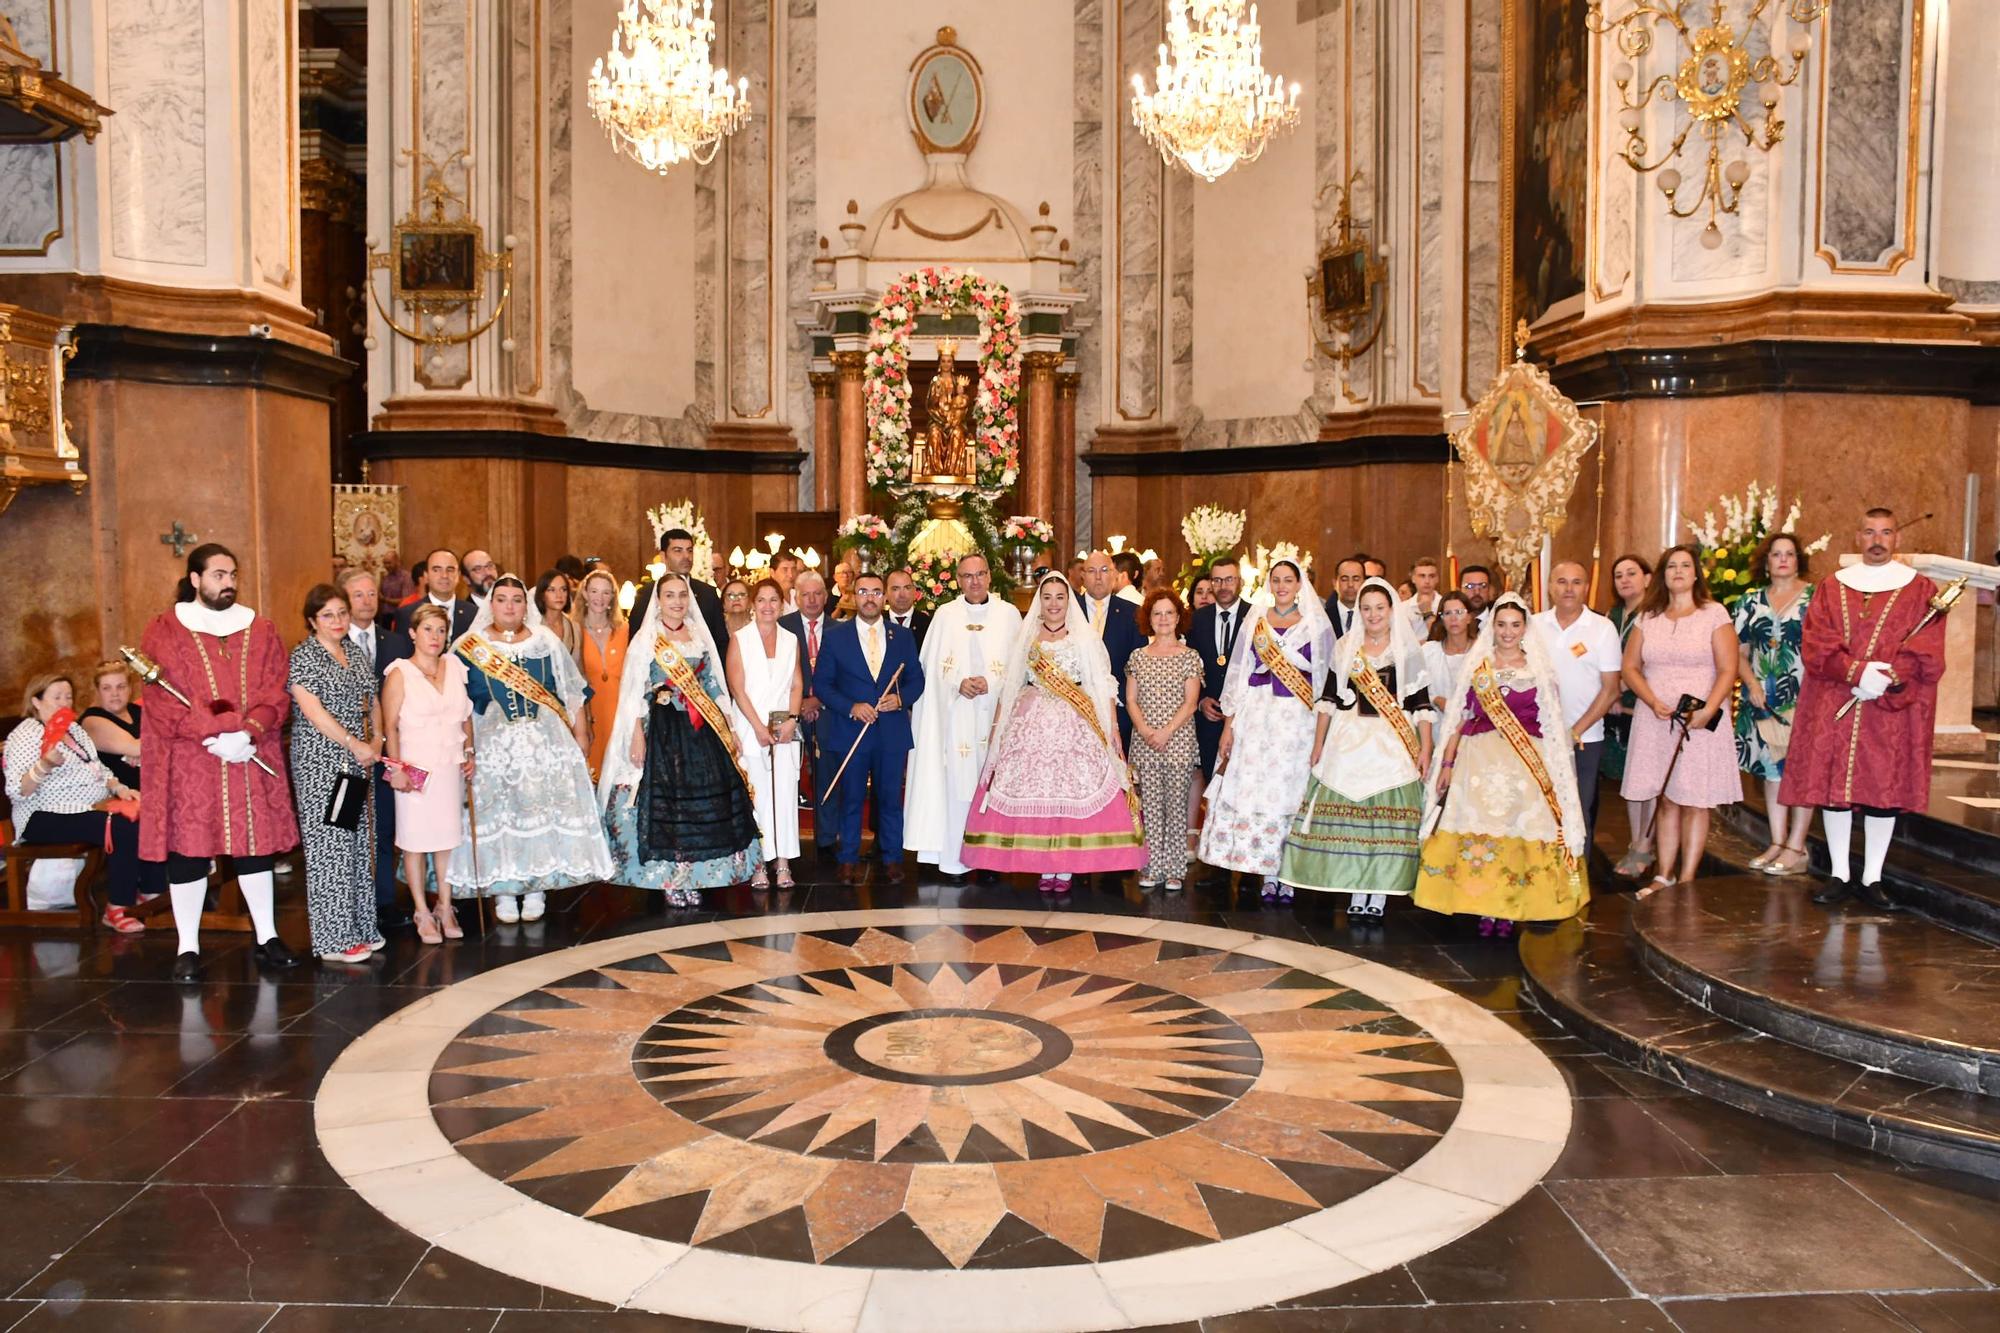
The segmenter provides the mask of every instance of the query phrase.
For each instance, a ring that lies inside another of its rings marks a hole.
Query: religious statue
[[[912,481],[973,483],[975,476],[973,452],[967,437],[970,394],[969,380],[958,372],[955,359],[957,340],[945,339],[939,341],[937,368],[927,392],[928,429],[918,443],[912,461]]]

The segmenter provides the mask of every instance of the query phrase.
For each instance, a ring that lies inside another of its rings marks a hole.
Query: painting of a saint
[[[1517,8],[1517,33],[1514,144],[1516,171],[1512,221],[1513,315],[1534,322],[1552,306],[1582,292],[1586,249],[1589,132],[1587,0],[1510,0]]]

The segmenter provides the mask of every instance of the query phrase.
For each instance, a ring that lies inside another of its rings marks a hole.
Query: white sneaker
[[[497,921],[504,924],[514,924],[520,921],[520,899],[514,895],[501,895],[494,898],[494,910]]]
[[[530,892],[522,899],[520,909],[520,919],[525,922],[533,922],[541,920],[545,912],[545,895],[541,892]]]

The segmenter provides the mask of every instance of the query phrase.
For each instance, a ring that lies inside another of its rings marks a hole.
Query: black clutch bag
[[[358,830],[367,797],[368,779],[366,775],[344,772],[337,776],[330,792],[323,816],[323,824],[350,832]]]
[[[1706,699],[1690,694],[1683,694],[1676,706],[1675,712],[1685,723],[1697,712],[1706,706]],[[1719,725],[1722,715],[1722,710],[1718,708],[1703,728],[1707,731],[1715,731]]]

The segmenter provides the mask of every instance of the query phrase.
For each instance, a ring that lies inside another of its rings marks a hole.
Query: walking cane
[[[1680,736],[1677,741],[1659,791],[1653,799],[1653,806],[1645,833],[1646,840],[1651,843],[1657,822],[1659,806],[1670,784],[1672,774],[1690,735],[1690,720],[1693,710],[1683,711],[1677,708],[1669,723],[1679,723]]]
[[[872,725],[872,721],[863,725],[821,798],[822,803],[829,798],[863,739]],[[894,691],[904,668],[899,664],[875,704],[878,715],[882,705]]]

